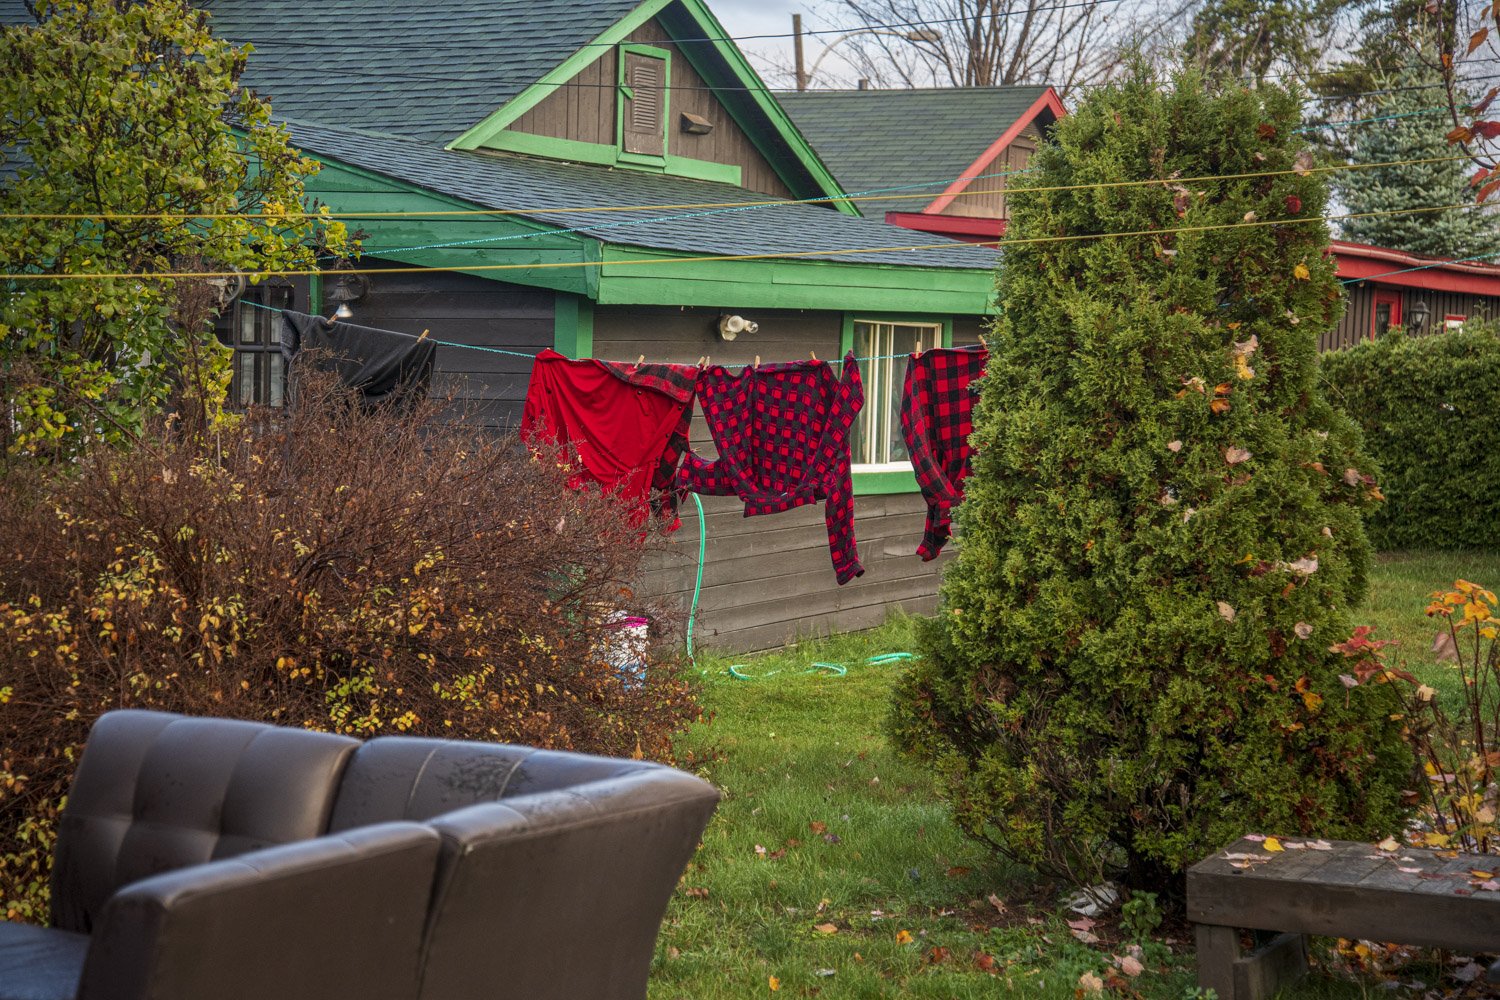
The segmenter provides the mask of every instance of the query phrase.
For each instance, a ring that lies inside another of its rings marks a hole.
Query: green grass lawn
[[[868,656],[910,649],[910,622],[895,620],[883,628],[738,660],[700,656],[707,719],[682,738],[678,748],[725,796],[667,914],[651,981],[651,1000],[741,1000],[748,997],[870,998],[1073,997],[1085,972],[1106,980],[1128,945],[1112,920],[1092,929],[1102,940],[1092,945],[1077,940],[1063,921],[1073,916],[1057,903],[1062,891],[990,856],[953,826],[927,772],[894,754],[883,736],[884,716],[899,663],[870,666]],[[1381,556],[1360,620],[1401,643],[1399,655],[1439,690],[1454,690],[1450,668],[1430,665],[1432,626],[1423,615],[1428,593],[1460,576],[1495,587],[1500,584],[1500,554],[1423,554]],[[1192,996],[1194,979],[1190,945],[1181,929],[1156,936],[1141,955],[1145,969],[1128,987],[1147,999]],[[1287,995],[1336,999],[1371,995],[1371,985],[1320,977]],[[842,662],[848,673],[807,672],[815,662]],[[753,680],[740,680],[727,673],[732,662]]]

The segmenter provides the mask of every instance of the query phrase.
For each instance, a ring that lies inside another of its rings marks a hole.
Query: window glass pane
[[[242,300],[238,307],[239,329],[239,339],[241,343],[252,344],[256,342],[256,331],[257,313],[262,311]]]
[[[255,354],[241,352],[236,354],[235,359],[238,371],[236,382],[237,386],[236,403],[241,406],[247,406],[255,401]]]
[[[924,325],[857,321],[854,325],[854,353],[859,358],[864,382],[865,404],[855,423],[852,438],[852,460],[855,465],[874,465],[906,462],[909,457],[900,425],[900,408],[908,354],[939,346],[940,327]]]
[[[266,357],[269,364],[269,382],[268,405],[280,408],[283,404],[284,375],[283,358],[279,351],[267,352]]]

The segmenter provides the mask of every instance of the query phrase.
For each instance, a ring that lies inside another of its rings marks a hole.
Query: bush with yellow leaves
[[[66,470],[19,466],[0,477],[0,918],[45,919],[48,864],[58,810],[91,722],[105,711],[125,706],[240,718],[367,736],[393,733],[506,742],[667,759],[671,735],[698,714],[689,689],[676,676],[672,616],[636,593],[650,536],[606,498],[567,489],[567,468],[437,417],[435,407],[365,412],[336,390],[310,381],[287,414],[251,413],[235,431],[206,437],[169,425],[127,451],[95,448]],[[611,614],[623,608],[656,621],[644,686],[623,683],[610,661]]]
[[[1386,685],[1401,699],[1403,730],[1421,765],[1421,776],[1405,797],[1419,809],[1420,827],[1412,832],[1425,846],[1458,849],[1478,853],[1500,853],[1500,659],[1500,623],[1495,592],[1460,578],[1450,590],[1434,592],[1425,614],[1441,623],[1432,649],[1439,662],[1450,662],[1459,675],[1459,696],[1446,706],[1438,691],[1405,670],[1386,663],[1384,649],[1391,641],[1371,638],[1372,628],[1361,625],[1348,640],[1332,647],[1348,660],[1349,672],[1340,676],[1347,687]]]

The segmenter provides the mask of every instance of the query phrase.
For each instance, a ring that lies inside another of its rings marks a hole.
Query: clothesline
[[[436,345],[525,358],[535,359],[540,352],[524,352],[486,346],[447,341],[420,334],[413,334],[405,331],[385,330],[384,332],[411,339],[423,340]],[[289,310],[243,299],[241,304],[272,312],[284,313]],[[879,360],[891,360],[905,358],[909,354],[895,354],[893,355],[864,356],[853,359],[860,362]],[[719,365],[727,369],[755,367],[754,362]]]

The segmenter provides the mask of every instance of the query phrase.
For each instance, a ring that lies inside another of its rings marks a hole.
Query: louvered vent
[[[661,128],[661,74],[659,64],[654,61],[639,63],[632,67],[631,84],[636,97],[631,103],[631,121],[633,129],[643,132],[655,132]]]

